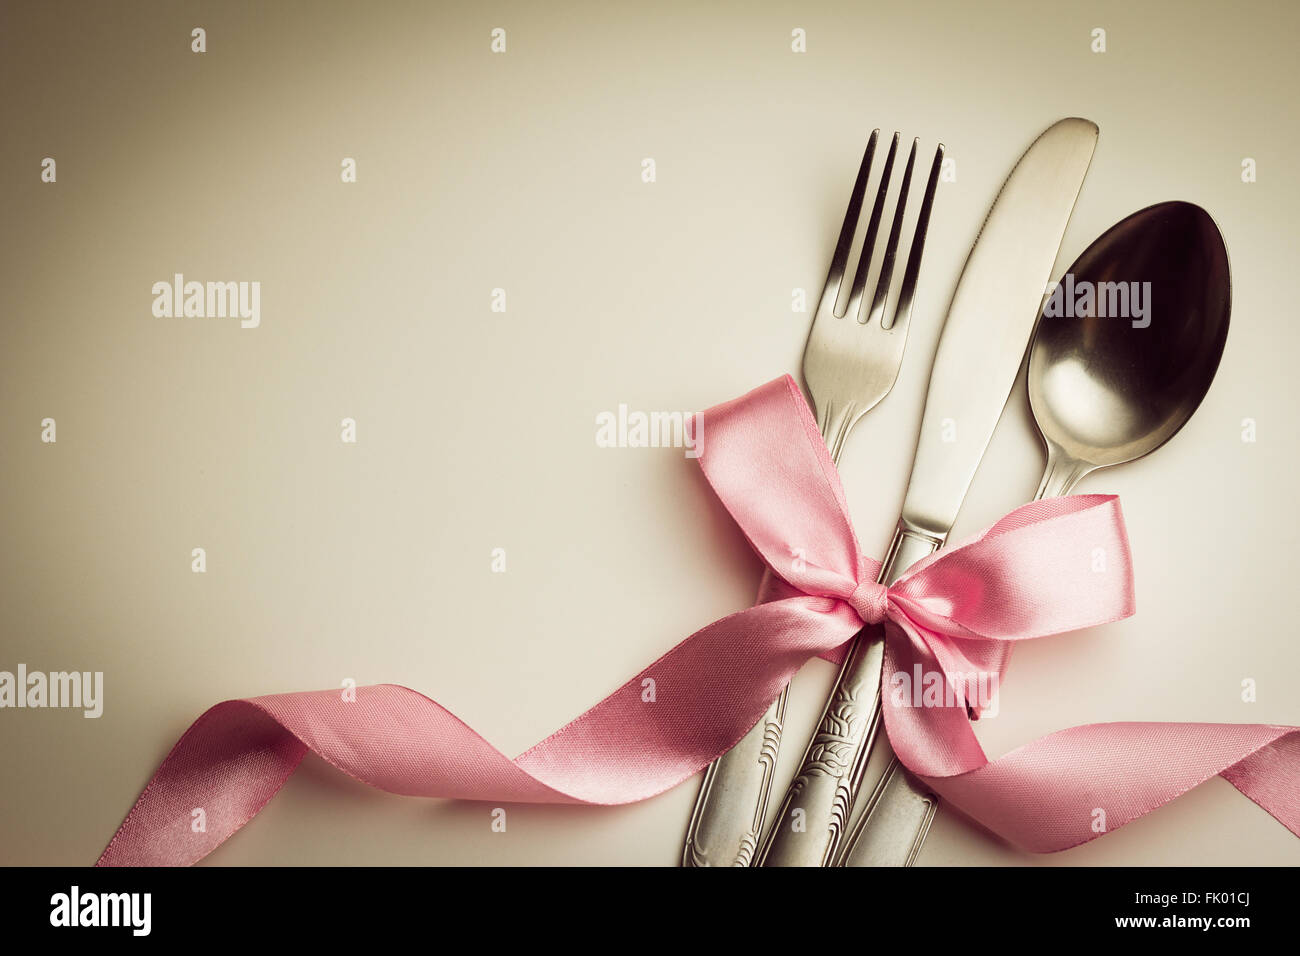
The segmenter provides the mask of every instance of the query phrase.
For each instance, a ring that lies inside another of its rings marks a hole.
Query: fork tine
[[[912,144],[898,196],[895,211],[869,313],[866,324],[870,324],[881,318],[881,328],[889,328],[883,322],[897,249],[900,237],[919,139],[915,138]]]
[[[889,328],[900,328],[905,331],[912,309],[924,244],[938,179],[945,151],[943,144],[938,144],[928,179],[900,289],[898,304]]]
[[[877,128],[871,133],[855,182],[823,291],[818,314],[828,309],[833,314],[840,290],[863,201],[879,133]]]
[[[853,282],[851,297],[845,314],[853,314],[861,324],[867,321],[862,315],[862,301],[884,203],[887,194],[899,140],[899,133],[895,132],[882,172],[881,179],[864,240],[856,273]]]

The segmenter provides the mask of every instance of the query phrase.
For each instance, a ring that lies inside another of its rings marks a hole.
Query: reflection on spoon
[[[1075,288],[1084,282],[1097,289],[1139,283],[1148,290],[1141,319],[1100,313],[1095,295],[1092,308],[1081,314],[1041,318],[1031,344],[1028,381],[1031,409],[1049,454],[1047,468],[1037,498],[1066,495],[1079,479],[1093,470],[1135,460],[1163,445],[1184,425],[1201,402],[1215,375],[1227,336],[1231,296],[1227,252],[1217,226],[1203,208],[1186,202],[1166,202],[1142,209],[1118,223],[1091,244],[1067,272]]]

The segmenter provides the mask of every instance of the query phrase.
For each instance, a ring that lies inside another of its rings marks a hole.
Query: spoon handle
[[[1082,477],[1096,467],[1071,457],[1054,444],[1048,444],[1047,463],[1037,492],[1033,501],[1068,495]]]
[[[848,837],[845,851],[836,865],[850,867],[887,866],[904,867],[913,865],[931,827],[939,802],[937,796],[905,770],[891,750],[889,764]],[[1054,445],[1049,445],[1047,464],[1034,501],[1066,495],[1094,467],[1071,458]],[[883,734],[876,747],[888,748],[887,737]]]

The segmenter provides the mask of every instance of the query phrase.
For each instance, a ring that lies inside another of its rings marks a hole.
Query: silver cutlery
[[[1031,409],[1046,450],[1047,464],[1035,500],[1066,495],[1089,472],[1137,460],[1160,447],[1182,428],[1202,401],[1216,372],[1228,333],[1231,298],[1229,263],[1223,239],[1211,217],[1201,207],[1183,202],[1165,202],[1145,208],[1120,221],[1091,244],[1067,271],[1070,289],[1093,296],[1081,314],[1059,293],[1056,310],[1047,303],[1031,342],[1027,381]],[[938,802],[894,758],[847,842],[843,863],[848,866],[910,866],[924,840]],[[1122,298],[1129,314],[1112,314]]]
[[[898,296],[891,317],[885,314],[919,142],[914,140],[903,174],[871,301],[865,300],[866,287],[899,143],[895,132],[883,166],[860,255],[844,308],[837,309],[879,136],[878,129],[871,134],[857,176],[803,356],[803,374],[822,435],[833,460],[838,462],[844,442],[856,422],[891,390],[901,365],[926,233],[943,155],[943,145],[936,150],[919,211]],[[684,866],[749,865],[757,847],[767,808],[788,693],[788,686],[749,733],[707,769],[688,829],[683,854]],[[765,574],[760,597],[769,581]]]
[[[1098,127],[1085,119],[1063,119],[1043,132],[1018,161],[995,200],[970,253],[954,293],[934,361],[913,467],[897,531],[883,561],[879,581],[887,584],[944,543],[1014,383],[1065,230],[1095,148]],[[854,639],[822,718],[760,854],[760,864],[823,866],[832,863],[849,826],[853,803],[880,720],[880,677],[883,658],[883,628],[868,628]]]

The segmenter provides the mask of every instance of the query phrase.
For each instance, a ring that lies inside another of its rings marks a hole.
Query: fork
[[[904,171],[876,281],[869,304],[865,292],[898,149],[899,133],[894,134],[886,157],[845,309],[837,310],[879,137],[879,129],[872,131],[859,169],[803,356],[802,373],[823,438],[833,461],[837,464],[845,441],[855,424],[891,391],[901,365],[925,238],[944,151],[942,143],[937,148],[926,185],[892,317],[886,317],[888,301],[919,141],[914,139]],[[751,865],[766,815],[789,689],[788,685],[746,736],[707,769],[688,829],[683,854],[683,866]],[[768,591],[772,572],[768,569],[759,588],[759,603]]]

